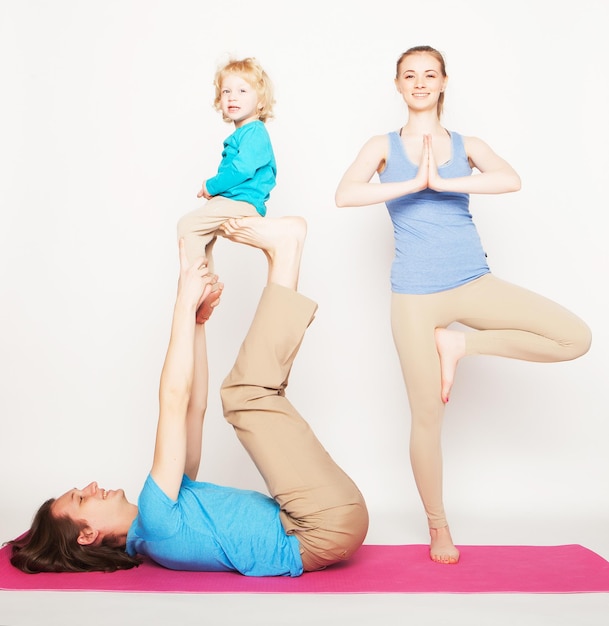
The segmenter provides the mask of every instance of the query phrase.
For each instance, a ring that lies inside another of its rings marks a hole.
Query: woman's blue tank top
[[[469,195],[463,193],[441,192],[427,189],[397,198],[386,203],[394,228],[395,252],[391,272],[392,292],[406,294],[429,294],[454,288],[471,281],[489,272],[486,256],[469,209]],[[381,182],[397,182],[414,178],[419,166],[411,162],[406,153],[401,138],[397,132],[390,132],[388,136],[390,144],[386,167],[379,176]],[[461,134],[450,132],[452,152],[450,160],[437,168],[442,178],[453,178],[471,175],[471,170]]]

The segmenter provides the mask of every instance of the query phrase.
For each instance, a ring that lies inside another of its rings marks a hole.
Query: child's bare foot
[[[435,562],[445,564],[454,564],[458,563],[460,554],[458,550],[453,543],[448,526],[436,529],[430,528],[431,543],[430,544],[430,558]]]
[[[446,404],[449,400],[450,392],[454,382],[456,371],[458,361],[465,355],[465,334],[460,331],[449,330],[445,328],[435,328],[435,335],[436,347],[440,357],[441,373],[441,389],[442,401]]]
[[[224,284],[216,282],[212,285],[212,289],[196,311],[196,322],[199,324],[203,324],[208,321],[214,309],[219,304]]]
[[[228,239],[260,249],[265,253],[269,262],[269,270],[268,281],[294,289],[297,287],[301,258],[307,231],[307,225],[305,219],[296,215],[277,218],[257,217],[231,218],[218,229]]]

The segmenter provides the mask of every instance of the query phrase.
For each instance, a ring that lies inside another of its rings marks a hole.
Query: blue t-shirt
[[[177,501],[168,498],[149,474],[138,500],[138,514],[128,532],[126,550],[130,555],[141,554],[170,569],[193,571],[237,571],[248,576],[300,576],[303,571],[299,542],[295,536],[286,534],[279,517],[279,506],[276,501],[262,493],[194,481],[184,475]]]
[[[270,196],[270,191],[276,186],[276,163],[272,146],[268,132],[263,122],[256,120],[236,129],[224,142],[221,162],[216,175],[206,181],[206,188],[210,195],[214,196],[218,195],[235,200],[248,202],[254,206],[259,214],[263,216],[266,214],[266,202]]]
[[[394,227],[395,253],[391,271],[392,292],[404,294],[428,294],[455,288],[490,272],[480,239],[469,209],[469,195],[464,193],[442,192],[427,189],[385,202]],[[379,175],[380,182],[396,182],[415,178],[419,166],[411,162],[406,153],[401,138],[396,131],[388,134],[390,144],[386,167]],[[445,179],[472,175],[471,170],[461,134],[450,132],[452,152],[450,160],[438,167],[439,175]]]

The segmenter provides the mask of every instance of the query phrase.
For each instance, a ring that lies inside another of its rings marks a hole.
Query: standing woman
[[[429,556],[438,563],[458,563],[459,553],[452,540],[443,506],[441,436],[443,415],[460,358],[474,354],[494,355],[537,362],[569,361],[587,353],[592,339],[588,326],[570,311],[543,297],[493,276],[469,209],[469,193],[496,194],[520,190],[520,178],[513,168],[483,141],[447,130],[440,122],[448,76],[442,54],[429,46],[416,46],[403,53],[397,61],[395,84],[408,108],[408,121],[401,129],[370,138],[342,178],[336,192],[337,207],[386,204],[394,226],[395,254],[391,271],[392,300],[391,305],[392,330],[406,386],[411,413],[410,457],[415,479],[427,516],[431,539]],[[455,321],[473,329],[465,332],[446,328]],[[370,182],[377,173],[381,183]]]

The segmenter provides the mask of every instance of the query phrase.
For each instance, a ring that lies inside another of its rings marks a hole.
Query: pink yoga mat
[[[322,571],[307,573],[297,578],[282,577],[254,578],[233,573],[179,572],[166,569],[148,561],[135,569],[113,573],[61,574],[24,574],[10,565],[8,546],[0,551],[0,589],[11,590],[86,591],[177,593],[425,593],[564,593],[609,592],[609,562],[593,552],[579,545],[545,546],[460,546],[461,560],[458,565],[444,565],[433,563],[428,556],[428,547],[424,545],[364,545],[351,560]]]

